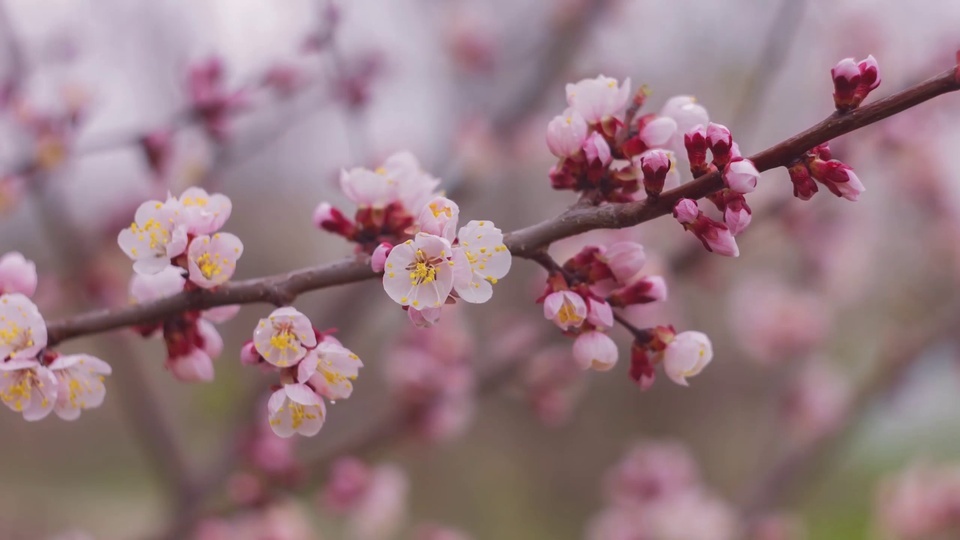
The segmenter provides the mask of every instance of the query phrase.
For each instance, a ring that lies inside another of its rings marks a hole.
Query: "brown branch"
[[[214,291],[190,291],[156,301],[112,311],[96,311],[48,323],[48,335],[51,344],[83,335],[113,330],[133,325],[157,323],[176,313],[232,304],[258,303],[287,304],[301,293],[377,277],[364,258],[349,258],[336,262],[283,274],[230,283]],[[630,203],[586,207],[577,205],[556,217],[505,235],[505,243],[514,257],[530,259],[556,241],[595,229],[612,229],[630,227],[670,213],[677,201],[683,198],[700,199],[723,188],[721,176],[717,172],[701,176],[682,186],[664,193],[659,198]],[[960,89],[960,84],[955,75],[955,67],[938,76],[871,104],[844,114],[836,113],[805,131],[750,157],[761,171],[786,165],[813,147],[903,111],[940,95]]]

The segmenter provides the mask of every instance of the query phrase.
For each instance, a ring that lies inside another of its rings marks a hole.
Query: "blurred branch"
[[[816,469],[823,464],[840,449],[877,399],[889,393],[902,378],[906,371],[922,358],[924,352],[939,340],[955,336],[957,328],[960,324],[960,305],[954,304],[933,314],[925,325],[916,327],[909,333],[893,333],[894,337],[888,340],[874,370],[858,388],[850,402],[841,421],[832,429],[809,441],[795,446],[783,453],[768,469],[764,470],[756,484],[750,489],[742,511],[745,520],[749,521],[771,511],[775,510],[815,477]]]
[[[305,292],[378,277],[369,266],[367,256],[358,256],[327,264],[266,277],[229,283],[215,290],[189,291],[155,301],[118,309],[95,311],[48,323],[48,332],[51,345],[70,338],[132,326],[158,323],[174,314],[225,305],[255,303],[289,304],[299,295]],[[531,259],[556,241],[596,229],[613,229],[630,227],[671,213],[674,206],[681,198],[700,199],[725,187],[720,172],[712,172],[663,194],[658,198],[629,203],[590,206],[576,205],[555,218],[506,234],[504,241],[513,256]],[[940,95],[960,89],[955,67],[938,76],[874,103],[844,114],[836,113],[809,129],[750,157],[760,171],[786,165],[813,147],[903,111]]]

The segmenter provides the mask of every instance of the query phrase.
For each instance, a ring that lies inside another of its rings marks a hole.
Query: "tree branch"
[[[278,275],[229,283],[215,290],[186,292],[159,300],[112,311],[107,310],[95,311],[48,323],[49,341],[51,345],[74,337],[113,330],[133,325],[154,324],[180,312],[233,304],[259,303],[286,304],[305,292],[373,278],[377,276],[370,268],[366,257],[358,257]],[[530,259],[556,241],[596,229],[613,229],[630,227],[670,213],[678,200],[684,198],[699,199],[724,188],[719,171],[701,176],[682,186],[664,193],[658,198],[629,203],[585,207],[575,206],[556,217],[505,235],[505,243],[513,256]],[[847,113],[836,113],[807,130],[750,157],[760,171],[787,165],[815,146],[903,111],[945,93],[960,90],[955,68],[951,68],[938,76],[871,104]]]

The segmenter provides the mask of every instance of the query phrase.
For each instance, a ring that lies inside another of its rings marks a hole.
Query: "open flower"
[[[13,293],[0,296],[0,360],[7,358],[34,358],[47,345],[47,330],[44,320],[36,306],[25,295]]]
[[[184,252],[187,246],[187,228],[183,221],[182,206],[177,199],[171,198],[164,202],[153,200],[141,204],[136,212],[134,222],[127,228],[121,231],[118,237],[118,243],[121,248],[134,262],[134,270],[141,274],[151,274],[159,272],[169,265],[171,260]]]
[[[260,320],[254,332],[253,341],[257,351],[267,362],[279,367],[290,367],[307,355],[308,350],[317,347],[317,338],[310,320],[302,313],[291,307],[283,307],[274,311],[266,318]]]
[[[712,345],[709,339],[705,334],[695,331],[686,331],[676,335],[663,352],[664,371],[669,378],[676,383],[683,386],[688,386],[687,377],[694,376],[700,373],[711,361],[713,354]]]
[[[492,285],[496,283],[508,273],[512,262],[510,252],[504,244],[502,232],[489,221],[471,221],[459,230],[458,237],[459,245],[454,250],[454,261],[456,277],[454,284],[457,294],[465,301],[471,303],[484,303],[492,297]]]
[[[553,321],[557,326],[563,330],[569,330],[570,328],[579,327],[587,317],[588,309],[584,300],[579,294],[565,290],[552,293],[544,299],[544,317],[549,320]]]
[[[621,86],[616,79],[600,75],[595,79],[584,79],[574,84],[566,84],[567,103],[589,123],[598,123],[609,117],[617,115],[623,111],[631,95],[631,83],[628,77]]]
[[[287,384],[272,394],[268,401],[269,424],[277,436],[287,438],[296,433],[306,436],[312,436],[317,434],[324,424],[326,411],[324,400],[305,384]]]
[[[441,307],[452,290],[454,281],[453,262],[450,258],[453,254],[450,243],[441,237],[419,232],[413,240],[409,240],[394,247],[386,260],[383,282],[387,294],[397,303],[419,309],[427,307]]]
[[[11,293],[19,293],[29,297],[35,293],[38,279],[35,264],[18,252],[9,252],[0,257],[0,294]]]
[[[299,382],[308,384],[320,395],[332,400],[349,398],[352,392],[353,386],[351,381],[357,378],[359,369],[364,365],[358,356],[339,344],[328,338],[319,344],[315,349],[311,350],[299,365],[297,378]]]
[[[579,153],[588,135],[588,126],[582,115],[572,108],[567,108],[562,115],[557,116],[549,122],[547,128],[546,141],[550,152],[559,158],[571,157]]]
[[[206,235],[198,236],[191,241],[188,252],[189,280],[202,288],[212,288],[227,282],[232,276],[236,267],[236,263],[243,251],[243,245],[239,238],[232,234],[226,233],[216,233],[212,237]]]
[[[20,358],[14,358],[0,363],[0,400],[11,409],[22,414],[24,419],[28,421],[35,421],[43,419],[53,410],[57,401],[58,381],[50,370],[39,363],[36,359]]]
[[[459,207],[455,202],[443,196],[432,199],[421,212],[419,217],[420,231],[426,233],[441,237],[452,243],[455,239],[459,215]]]
[[[214,233],[222,227],[231,214],[232,204],[227,196],[220,194],[209,194],[200,187],[190,187],[181,194],[178,200],[182,207],[182,217],[188,233],[197,235]]]
[[[84,409],[98,408],[103,402],[106,392],[103,382],[104,377],[110,375],[112,371],[111,367],[104,361],[86,354],[58,356],[50,365],[49,369],[55,376],[59,387],[54,411],[62,420],[76,420]]]

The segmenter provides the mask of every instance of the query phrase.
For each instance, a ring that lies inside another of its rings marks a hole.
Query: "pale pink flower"
[[[607,302],[594,300],[593,298],[588,298],[588,310],[587,321],[591,324],[599,329],[608,329],[613,327],[614,321],[612,308]]]
[[[134,222],[127,228],[121,231],[118,237],[118,245],[134,262],[134,270],[140,274],[152,274],[160,272],[169,265],[171,260],[184,252],[187,247],[187,228],[183,221],[183,208],[178,200],[171,198],[164,202],[152,200],[140,205],[136,213]]]
[[[559,116],[550,121],[547,127],[546,140],[550,152],[559,158],[566,158],[578,154],[586,141],[588,132],[588,125],[582,116],[572,108],[568,108]]]
[[[658,116],[645,124],[639,133],[640,138],[645,145],[650,148],[658,148],[665,147],[675,138],[678,128],[678,124],[673,118],[666,116]]]
[[[153,274],[135,274],[131,280],[129,290],[131,297],[138,303],[150,302],[182,292],[186,281],[181,268],[169,265],[158,272]]]
[[[384,171],[379,173],[365,168],[358,167],[347,171],[341,171],[340,180],[341,189],[347,197],[358,206],[365,207],[383,208],[397,200],[397,190],[396,181],[387,178]],[[323,217],[319,206],[315,216],[315,222],[318,217]]]
[[[240,351],[240,360],[242,365],[257,365],[262,357],[257,350],[253,340],[245,342]]]
[[[393,154],[387,158],[378,170],[383,172],[389,180],[396,182],[396,189],[397,199],[411,215],[417,216],[425,204],[435,196],[436,188],[440,185],[440,180],[425,172],[416,157],[408,151],[401,151]]]
[[[182,355],[167,358],[165,366],[177,380],[184,382],[209,382],[213,380],[215,373],[211,356],[203,348],[191,347]]]
[[[604,479],[604,494],[614,504],[625,505],[649,503],[659,499],[668,498],[696,487],[700,482],[699,469],[695,460],[686,447],[678,442],[668,441],[652,441],[635,444],[616,465],[608,471]]]
[[[393,247],[392,245],[386,242],[381,242],[374,250],[371,256],[371,267],[374,272],[380,272],[384,271],[386,260]]]
[[[753,192],[756,188],[760,174],[751,160],[744,159],[729,162],[723,172],[723,179],[727,187],[738,193],[745,194]]]
[[[54,411],[62,420],[76,420],[84,409],[98,408],[103,402],[106,392],[103,382],[104,377],[112,373],[111,367],[105,362],[95,357],[84,354],[58,356],[49,366],[49,370],[56,376],[59,386]]]
[[[706,126],[709,122],[709,115],[706,109],[691,96],[680,95],[672,97],[665,103],[660,112],[661,116],[675,120],[676,130],[667,147],[676,152],[684,152],[684,135],[698,125]]]
[[[612,160],[611,150],[608,143],[597,131],[589,135],[583,144],[583,151],[588,163],[598,161],[601,165],[606,166],[610,164]]]
[[[954,466],[937,466],[919,461],[893,477],[885,479],[881,485],[877,500],[875,513],[883,530],[893,538],[904,540],[943,538],[952,538],[960,523],[956,510],[960,502],[960,471]]]
[[[232,209],[232,204],[229,198],[222,194],[208,194],[204,189],[197,187],[190,187],[185,190],[178,199],[182,207],[182,222],[187,228],[187,233],[197,235],[212,234],[220,229],[231,215]]]
[[[317,347],[317,338],[312,324],[306,316],[292,307],[283,307],[275,310],[266,318],[261,319],[254,331],[253,340],[257,352],[269,363],[278,367],[288,367],[294,365],[307,355],[309,349]]]
[[[442,310],[441,308],[424,308],[419,310],[411,307],[407,311],[409,320],[416,326],[422,328],[429,328],[439,321]]]
[[[45,418],[54,408],[57,402],[58,382],[54,374],[35,359],[21,358],[13,358],[0,363],[0,400],[12,410],[21,413],[26,421],[36,421]]]
[[[441,237],[419,232],[414,239],[394,246],[386,260],[383,282],[385,290],[392,300],[404,306],[409,306],[419,309],[427,307],[441,307],[454,287],[454,261],[449,259],[454,255],[449,242]]]
[[[503,233],[490,221],[481,221],[471,220],[458,231],[458,246],[454,249],[453,258],[455,277],[453,286],[460,298],[469,303],[484,303],[492,297],[492,287],[509,272],[512,262],[511,254],[503,242]]]
[[[704,491],[695,489],[684,492],[675,497],[666,499],[654,507],[650,513],[651,538],[661,539],[706,540],[732,540],[737,537],[738,520],[734,511],[727,503]]]
[[[455,202],[445,197],[440,196],[433,199],[424,207],[419,216],[418,220],[421,232],[441,237],[452,243],[455,239],[459,216],[459,207]]]
[[[574,84],[566,84],[567,103],[589,123],[598,123],[609,117],[615,116],[623,112],[631,95],[631,82],[629,77],[621,84],[615,79],[601,75],[593,79],[584,79]]]
[[[324,425],[326,410],[323,399],[305,384],[287,384],[271,395],[268,402],[269,424],[278,437],[288,438],[296,433],[306,436],[315,436]]]
[[[618,350],[614,341],[605,333],[598,331],[588,331],[580,334],[575,341],[573,347],[573,355],[579,366],[583,369],[592,369],[596,371],[608,371],[614,367],[618,359]]]
[[[384,540],[395,537],[407,519],[408,508],[409,481],[401,468],[390,463],[373,468],[369,485],[357,506],[350,514],[347,525],[347,537],[353,540]]]
[[[35,293],[38,279],[35,264],[18,252],[9,252],[0,257],[0,294],[17,293],[30,297]]]
[[[646,256],[643,246],[639,243],[627,241],[617,242],[608,246],[601,257],[610,269],[618,283],[623,284],[630,283],[635,276],[639,273],[646,262]]]
[[[322,396],[332,400],[349,398],[353,389],[352,381],[357,378],[359,370],[363,365],[359,357],[348,349],[325,338],[315,349],[308,352],[307,356],[299,363],[297,379],[299,383],[306,383]]]
[[[554,322],[557,326],[563,330],[568,330],[572,328],[579,327],[587,317],[588,311],[587,305],[582,296],[571,291],[557,291],[547,296],[544,300],[543,306],[545,318]]]
[[[712,344],[705,334],[695,331],[686,331],[676,335],[663,352],[663,364],[666,375],[675,383],[682,386],[688,386],[687,377],[696,376],[709,364],[713,356]]]
[[[17,293],[0,295],[0,360],[7,358],[34,358],[47,345],[47,331],[45,322],[37,307],[26,296]]]
[[[221,285],[230,279],[235,271],[237,261],[243,253],[243,245],[239,238],[229,233],[216,233],[211,236],[204,235],[198,236],[191,241],[188,252],[189,279],[195,284],[203,288],[211,288]]]

